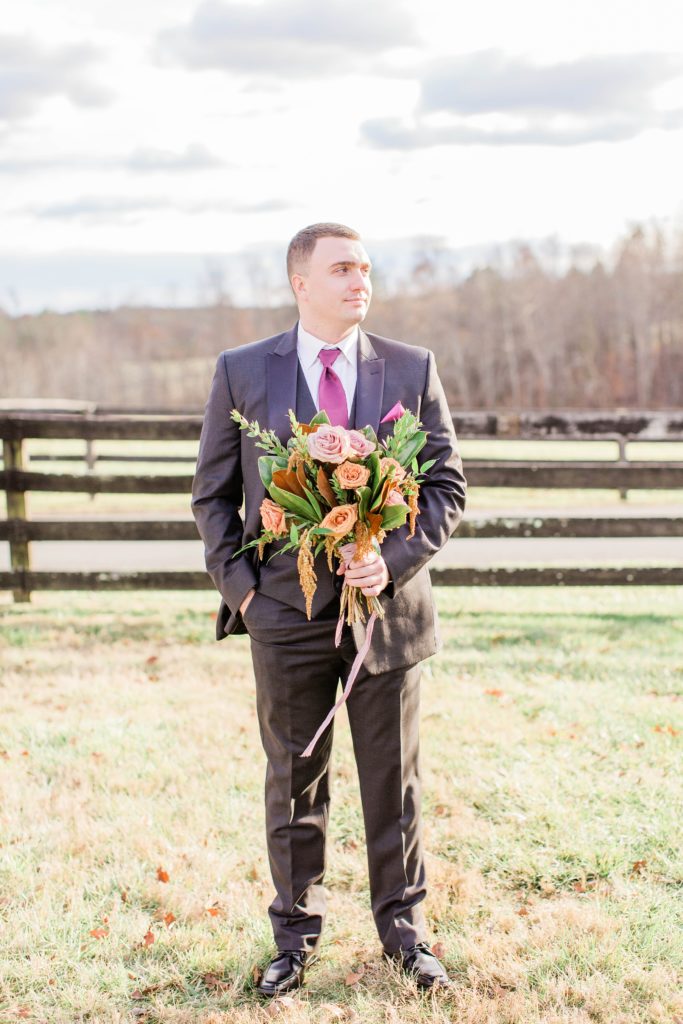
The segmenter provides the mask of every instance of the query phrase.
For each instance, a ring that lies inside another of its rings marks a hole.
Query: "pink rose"
[[[401,492],[396,488],[392,488],[388,493],[384,503],[384,507],[391,506],[408,506]]]
[[[366,437],[361,431],[355,430],[349,430],[348,434],[351,448],[350,457],[363,459],[370,455],[376,448],[375,444]]]
[[[342,427],[322,424],[315,432],[307,435],[307,443],[309,452],[312,457],[320,462],[335,463],[340,464],[346,460],[351,451],[348,432]]]
[[[389,475],[389,470],[393,468],[392,480],[396,483],[400,483],[406,476],[406,471],[394,457],[385,457],[380,460],[380,470],[383,476],[385,475]]]

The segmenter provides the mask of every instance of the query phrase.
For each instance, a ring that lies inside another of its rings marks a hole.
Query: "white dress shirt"
[[[298,327],[297,348],[299,361],[316,408],[318,411],[318,389],[324,366],[318,357],[319,351],[323,348],[340,348],[340,354],[336,359],[332,368],[337,374],[343,386],[347,403],[347,413],[350,413],[355,392],[357,376],[357,357],[359,330],[357,326],[346,338],[336,344],[330,344],[319,339],[305,330],[299,321]]]

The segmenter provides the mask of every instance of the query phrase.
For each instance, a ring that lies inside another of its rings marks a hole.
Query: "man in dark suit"
[[[342,581],[380,599],[386,615],[376,623],[371,645],[347,703],[365,825],[372,911],[385,955],[395,959],[425,989],[448,983],[446,972],[429,948],[422,904],[426,891],[420,816],[419,729],[419,663],[441,647],[427,563],[446,543],[463,515],[466,485],[448,406],[431,351],[361,331],[371,298],[370,261],[358,234],[339,224],[315,224],[297,233],[286,254],[289,278],[299,308],[299,322],[287,332],[221,353],[206,407],[191,504],[205,547],[207,568],[222,598],[217,624],[217,638],[242,631],[250,633],[261,738],[266,755],[266,824],[269,860],[276,893],[269,910],[277,952],[258,984],[259,993],[272,995],[298,987],[317,952],[325,916],[325,842],[329,805],[328,771],[334,723],[326,729],[310,759],[299,756],[334,703],[339,682],[344,683],[365,634],[364,625],[344,626],[340,647],[334,643]],[[329,571],[324,552],[316,559],[317,588],[309,621],[293,554],[287,553],[259,562],[252,549],[233,559],[234,552],[261,533],[260,506],[265,494],[256,463],[260,452],[229,415],[233,408],[286,440],[290,435],[289,408],[307,423],[322,405],[348,428],[371,425],[381,441],[394,429],[385,414],[399,402],[419,417],[428,436],[420,461],[435,460],[422,485],[415,536],[407,540],[407,526],[388,533],[377,556],[341,567],[337,578]]]

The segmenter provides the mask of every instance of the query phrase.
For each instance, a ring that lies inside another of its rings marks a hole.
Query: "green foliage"
[[[258,460],[259,475],[267,491],[271,486],[273,471],[287,468],[287,458],[267,456],[261,456]]]
[[[276,485],[272,483],[269,492],[272,498],[285,509],[294,513],[307,522],[317,523],[319,516],[315,509],[304,499],[287,491],[283,490]]]
[[[382,529],[388,531],[401,526],[406,522],[408,511],[407,505],[392,505],[382,509]]]
[[[234,408],[231,412],[231,417],[239,426],[243,430],[247,430],[248,436],[254,438],[260,438],[255,443],[256,447],[266,450],[269,454],[287,458],[287,451],[273,430],[262,430],[257,420],[250,422]]]

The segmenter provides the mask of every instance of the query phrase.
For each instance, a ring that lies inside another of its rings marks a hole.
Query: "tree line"
[[[580,408],[671,408],[683,405],[683,237],[667,238],[660,228],[637,227],[622,240],[611,263],[597,259],[589,268],[572,263],[561,271],[548,266],[529,245],[518,245],[507,268],[480,266],[463,279],[444,281],[435,258],[425,255],[400,286],[377,288],[365,327],[369,331],[432,348],[452,409]],[[217,352],[288,329],[297,318],[294,303],[274,307],[235,307],[221,294],[209,307],[181,309],[133,308],[13,317],[0,313],[0,393],[11,398],[64,398],[94,401],[104,407],[177,410],[203,408]]]

